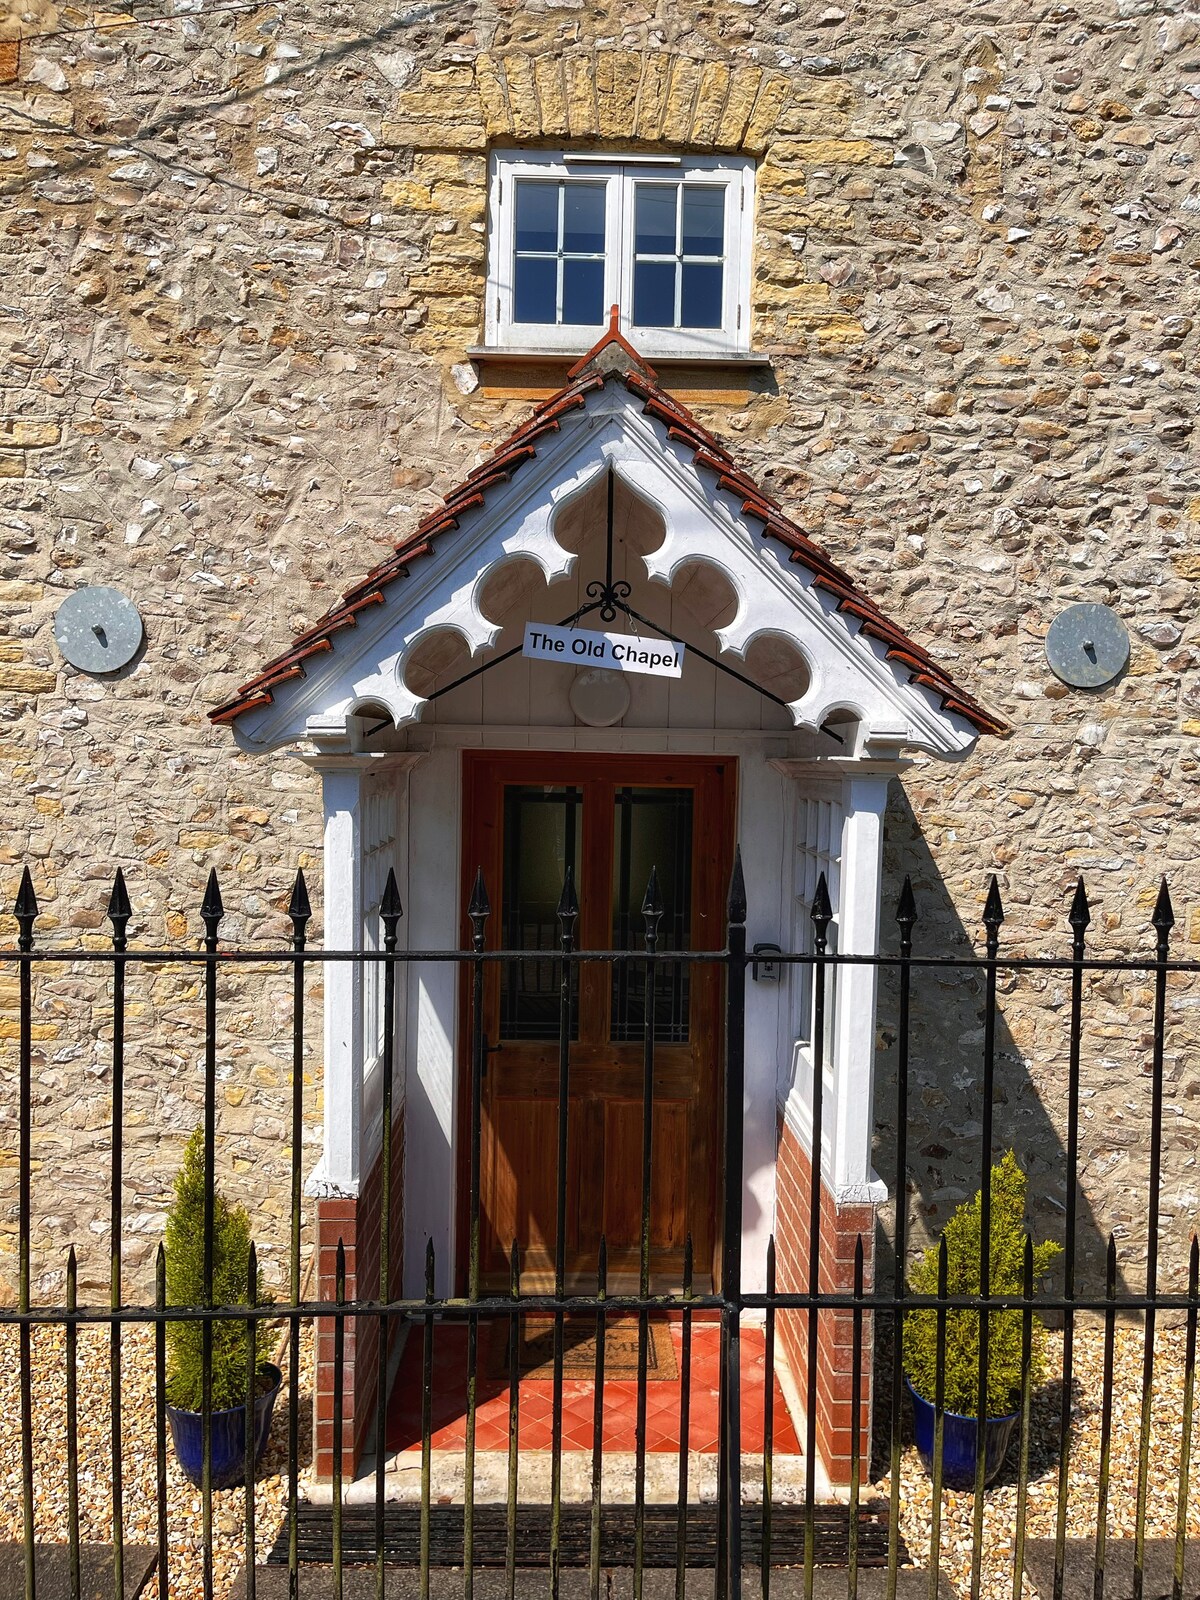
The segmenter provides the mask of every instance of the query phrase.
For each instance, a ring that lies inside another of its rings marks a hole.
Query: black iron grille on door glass
[[[499,1036],[505,1041],[557,1040],[559,1033],[559,975],[552,955],[559,949],[559,926],[556,915],[566,864],[571,863],[576,884],[580,878],[582,840],[582,797],[579,789],[571,787],[507,787],[504,796],[504,871],[503,894],[504,942],[507,949],[548,952],[546,961],[526,961],[504,968]],[[579,972],[572,968],[571,1039],[579,1037]]]
[[[682,788],[620,788],[615,795],[612,947],[620,952],[642,949],[644,931],[641,910],[644,888],[652,867],[656,866],[664,913],[658,925],[658,949],[663,952],[688,950],[690,943],[691,907],[693,790]],[[654,1009],[654,1037],[657,1042],[685,1045],[689,1038],[690,968],[682,962],[667,962],[658,968]],[[645,1026],[646,969],[643,964],[617,963],[613,967],[611,1039],[625,1044],[642,1040]]]

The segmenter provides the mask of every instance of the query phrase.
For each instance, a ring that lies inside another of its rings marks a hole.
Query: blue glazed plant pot
[[[246,1406],[242,1405],[211,1413],[211,1483],[214,1490],[230,1488],[243,1483],[245,1475]],[[189,1481],[197,1487],[202,1487],[203,1443],[202,1413],[177,1408],[167,1404],[165,1408],[178,1461]],[[259,1373],[269,1380],[269,1387],[255,1399],[255,1450],[254,1463],[256,1471],[263,1455],[269,1435],[273,1409],[283,1380],[279,1367],[264,1362]]]
[[[977,1446],[979,1422],[977,1418],[946,1411],[943,1415],[942,1486],[957,1489],[972,1489],[975,1483]],[[986,1418],[985,1423],[985,1486],[993,1482],[1002,1468],[1019,1411],[1005,1416]],[[913,1406],[915,1444],[926,1471],[933,1477],[936,1415],[934,1405],[919,1394],[906,1377],[905,1381]]]

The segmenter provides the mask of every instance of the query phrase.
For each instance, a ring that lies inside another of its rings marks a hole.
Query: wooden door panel
[[[650,1214],[650,1236],[652,1250],[682,1249],[688,1232],[690,1180],[689,1131],[692,1122],[691,1107],[687,1102],[656,1101],[653,1112]],[[605,1150],[604,1226],[610,1249],[638,1251],[640,1243],[642,1195],[642,1106],[616,1101],[606,1103],[604,1123]]]
[[[691,1102],[668,1102],[655,1106],[653,1130],[653,1151],[651,1197],[651,1244],[655,1250],[683,1250],[688,1231],[692,1184],[689,1163],[692,1127],[695,1119]]]
[[[552,1258],[555,1228],[556,1185],[553,1159],[547,1162],[544,1154],[555,1151],[557,1135],[556,1106],[543,1099],[493,1099],[482,1133],[491,1159],[484,1164],[485,1183],[482,1196],[484,1225],[482,1230],[491,1243],[486,1255],[489,1276],[499,1275],[507,1285],[509,1248],[515,1238],[523,1250]]]
[[[636,1099],[640,1105],[642,1094],[642,1055],[639,1049],[634,1057],[612,1046],[583,1044],[572,1041],[569,1062],[569,1093],[572,1100],[591,1098]],[[558,1045],[523,1046],[519,1051],[503,1043],[489,1058],[485,1088],[493,1094],[557,1098],[559,1079]],[[659,1045],[654,1052],[654,1097],[683,1098],[698,1094],[702,1080],[691,1052]]]
[[[603,1224],[610,1251],[617,1254],[637,1248],[639,1243],[642,1189],[640,1157],[642,1130],[641,1107],[623,1099],[604,1102],[603,1111],[604,1164],[603,1209]]]
[[[568,1242],[575,1271],[594,1287],[599,1263],[599,1245],[605,1227],[604,1208],[605,1186],[595,1181],[596,1158],[604,1143],[604,1107],[599,1101],[574,1099],[571,1105],[569,1140],[571,1147],[568,1196],[571,1201],[571,1227]]]

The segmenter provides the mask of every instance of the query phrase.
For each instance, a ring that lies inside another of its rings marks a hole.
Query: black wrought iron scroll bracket
[[[587,585],[585,593],[598,606],[600,621],[613,622],[620,611],[628,613],[628,601],[632,593],[631,585],[625,580],[613,580],[615,474],[610,464],[607,471],[606,550],[604,581],[594,580]]]

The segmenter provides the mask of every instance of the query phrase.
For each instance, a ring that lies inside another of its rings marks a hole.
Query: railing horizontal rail
[[[518,1297],[434,1300],[422,1299],[274,1302],[260,1306],[172,1307],[160,1311],[151,1306],[94,1307],[31,1307],[28,1312],[0,1307],[0,1325],[61,1325],[176,1322],[275,1321],[290,1317],[396,1317],[419,1319],[428,1316],[457,1319],[510,1317],[516,1307],[521,1314],[566,1315],[688,1311],[692,1313],[720,1310],[728,1303],[722,1295],[664,1296],[643,1298],[631,1295],[557,1297],[532,1293]],[[1029,1309],[1041,1313],[1167,1310],[1186,1312],[1195,1303],[1186,1293],[1132,1294],[1121,1292],[1111,1298],[1099,1296],[946,1295],[861,1295],[825,1290],[814,1293],[780,1293],[769,1295],[747,1291],[740,1297],[743,1310],[855,1310],[872,1311],[961,1310],[992,1311]]]
[[[661,952],[651,955],[637,951],[581,950],[564,954],[525,950],[495,950],[477,954],[469,950],[326,950],[319,948],[303,950],[224,950],[211,954],[200,950],[132,949],[118,955],[106,950],[59,950],[40,948],[29,952],[0,947],[0,960],[17,964],[142,963],[230,966],[262,964],[288,966],[346,962],[385,965],[418,963],[483,964],[566,962],[567,966],[594,963],[676,965],[728,964],[733,958],[728,950]],[[1170,958],[1163,960],[1153,956],[1087,957],[1077,961],[1070,956],[945,956],[841,953],[824,955],[771,952],[769,959],[773,965],[803,967],[935,968],[952,970],[1128,972],[1200,974],[1200,959]]]

